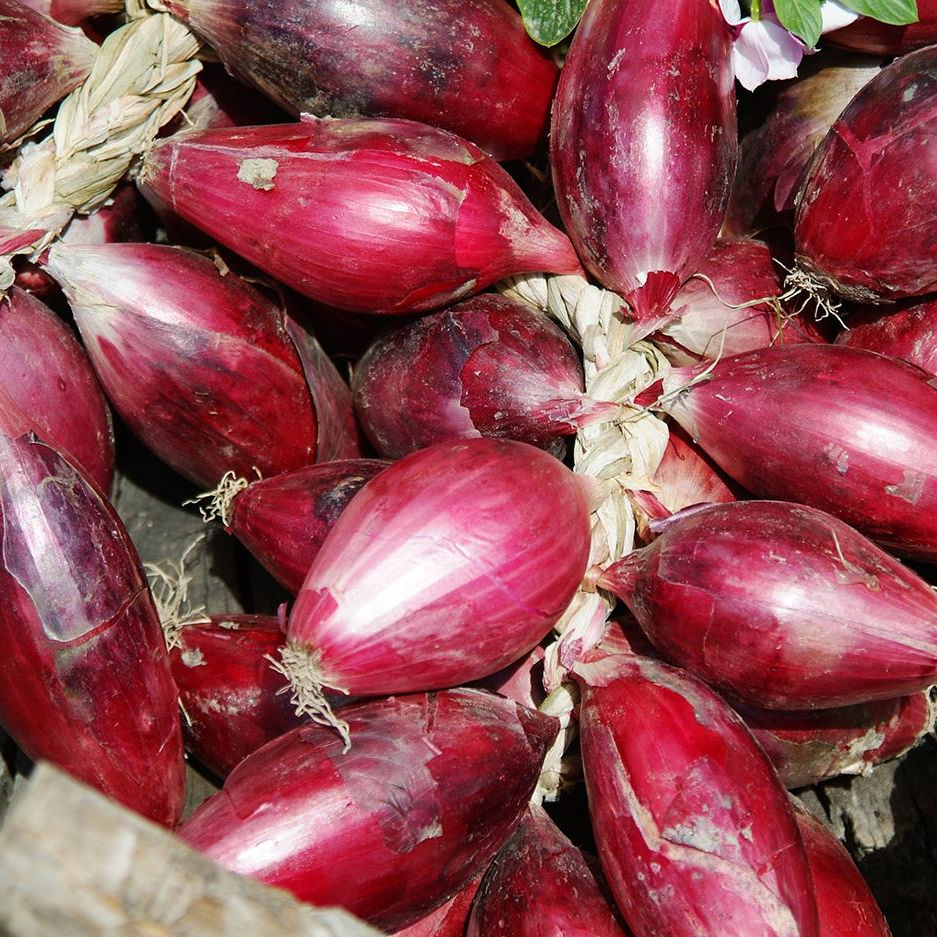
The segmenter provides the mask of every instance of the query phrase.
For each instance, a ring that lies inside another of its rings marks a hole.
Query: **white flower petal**
[[[733,46],[733,63],[736,76],[743,87],[750,91],[756,88],[767,80],[769,73],[769,63],[766,55],[759,40],[759,23],[751,22],[743,27]]]
[[[846,26],[860,18],[860,14],[844,6],[836,0],[826,0],[821,4],[822,33],[826,33]]]
[[[724,17],[729,25],[736,26],[740,25],[744,20],[748,20],[748,17],[742,17],[739,0],[719,0],[721,10]]]
[[[764,18],[756,25],[760,26],[758,39],[768,64],[768,78],[772,80],[781,80],[795,77],[806,48],[805,44],[773,19]]]

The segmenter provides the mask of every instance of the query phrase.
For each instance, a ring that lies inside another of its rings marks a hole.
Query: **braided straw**
[[[0,291],[9,287],[15,278],[11,258],[17,254],[39,255],[64,229],[75,213],[89,213],[104,204],[119,181],[129,172],[136,157],[151,144],[159,130],[183,108],[193,90],[200,63],[194,60],[200,44],[187,27],[163,13],[132,20],[105,38],[87,80],[64,99],[55,118],[52,132],[39,143],[26,143],[3,177],[2,185],[7,190],[0,199]]]

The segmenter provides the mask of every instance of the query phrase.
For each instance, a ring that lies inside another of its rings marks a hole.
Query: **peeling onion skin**
[[[838,519],[815,509],[784,502],[750,501],[693,508],[668,520],[654,542],[605,569],[598,583],[623,599],[658,652],[739,700],[770,709],[810,709],[842,706],[914,693],[937,681],[937,594],[919,577]]]
[[[283,3],[266,0],[168,0],[166,7],[207,40],[234,74],[247,84],[256,86],[289,113],[349,118],[366,116],[408,118],[458,133],[498,159],[522,159],[530,156],[545,137],[557,69],[549,54],[528,38],[517,11],[503,0],[426,0],[404,4],[388,0],[325,0]]]
[[[40,300],[14,285],[0,302],[0,382],[12,402],[30,418],[42,438],[52,444],[66,457],[77,462],[103,492],[110,493],[114,472],[114,438],[110,411],[87,355],[69,328]]]
[[[937,46],[906,54],[884,68],[854,96],[816,151],[796,200],[795,241],[797,263],[835,293],[854,302],[886,303],[937,291],[937,162],[931,157],[937,142]]]
[[[510,176],[478,147],[448,132],[403,119],[321,119],[305,116],[296,124],[189,132],[159,141],[148,153],[139,181],[177,214],[297,292],[334,308],[366,313],[407,313],[431,310],[462,299],[507,276],[527,272],[578,273],[582,271],[569,239],[540,215]]]
[[[738,717],[720,697],[690,675],[660,662],[628,655],[614,655],[597,666],[578,664],[575,671],[581,688],[580,735],[590,814],[600,860],[620,912],[636,937],[696,937],[708,933],[734,937],[815,937],[819,934],[815,904],[804,850],[788,797],[767,758]]]
[[[319,424],[297,351],[287,333],[285,315],[273,301],[231,272],[224,277],[209,258],[185,249],[149,244],[118,244],[86,246],[58,245],[51,249],[47,268],[63,286],[95,370],[112,404],[146,446],[179,473],[199,485],[212,488],[227,471],[253,477],[255,467],[266,476],[314,462]]]
[[[290,646],[307,649],[318,657],[323,684],[363,695],[426,690],[459,685],[491,674],[526,654],[548,633],[567,606],[584,575],[590,547],[589,483],[543,451],[516,441],[473,439],[436,444],[398,461],[367,483],[344,510],[312,565],[291,612],[287,631]]]
[[[897,55],[906,53],[937,42],[937,0],[916,0],[918,22],[902,26],[886,24],[869,17],[863,17],[848,26],[827,34],[823,38],[823,42],[846,49],[880,55]]]
[[[312,563],[344,508],[363,486],[391,463],[375,459],[351,459],[326,462],[293,470],[252,482],[233,499],[226,530],[237,537],[269,573],[293,595],[298,593]]]
[[[814,885],[820,923],[819,937],[891,937],[891,932],[884,916],[862,875],[844,846],[814,817],[795,802],[795,816],[806,850],[811,877]]]
[[[248,757],[230,774],[222,791],[207,800],[178,831],[184,841],[229,869],[292,892],[297,898],[320,906],[340,906],[382,930],[391,931],[413,924],[463,888],[512,833],[536,784],[543,757],[558,728],[557,720],[482,691],[460,689],[358,703],[341,710],[351,730],[352,748],[343,754],[343,742],[331,729],[310,725],[291,731]]]
[[[368,437],[381,455],[392,460],[445,439],[485,437],[512,438],[548,449],[561,436],[575,433],[578,424],[605,406],[584,397],[582,367],[575,349],[558,327],[538,311],[520,302],[486,293],[442,311],[421,318],[379,338],[356,365],[352,383],[356,412]]]
[[[832,513],[877,542],[905,556],[937,561],[937,390],[926,373],[910,365],[868,351],[835,345],[804,344],[762,349],[719,361],[706,380],[686,386],[702,367],[675,369],[663,380],[664,392],[685,388],[668,406],[669,415],[688,431],[723,470],[755,496],[802,502]]]
[[[184,803],[184,761],[176,694],[159,620],[136,551],[114,509],[94,484],[53,449],[29,435],[5,435],[10,427],[7,410],[0,438],[0,509],[3,515],[0,585],[0,723],[30,759],[48,759],[68,773],[151,820],[172,828],[179,821]]]
[[[483,880],[474,902],[465,937],[541,937],[545,935],[563,935],[567,937],[627,937],[606,897],[607,887],[585,856],[558,828],[542,808],[532,804],[528,808],[515,832],[495,857]]]
[[[551,132],[551,159],[558,206],[566,228],[585,266],[604,286],[623,295],[641,322],[664,315],[679,284],[696,271],[716,239],[729,197],[737,155],[736,105],[730,31],[715,0],[676,0],[667,5],[667,16],[643,0],[596,0],[588,5],[572,41],[554,99]]]
[[[465,937],[465,929],[473,901],[481,881],[481,876],[479,875],[447,902],[415,923],[393,933],[392,937]]]

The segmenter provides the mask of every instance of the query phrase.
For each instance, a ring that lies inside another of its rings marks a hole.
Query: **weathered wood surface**
[[[10,811],[0,835],[0,932],[11,937],[170,937],[377,937],[378,932],[339,910],[318,910],[298,902],[286,893],[229,872],[185,846],[180,840],[43,763],[35,768],[27,790]]]

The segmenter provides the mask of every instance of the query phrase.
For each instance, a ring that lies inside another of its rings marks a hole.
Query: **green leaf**
[[[918,12],[916,0],[842,0],[843,5],[861,14],[888,24],[897,25],[905,25],[918,21]]]
[[[821,34],[822,22],[820,10],[820,0],[775,0],[774,5],[775,12],[781,24],[790,32],[802,39],[809,48],[815,46]]]
[[[575,28],[582,16],[587,0],[517,0],[526,31],[534,41],[545,46],[552,46],[558,43]]]

